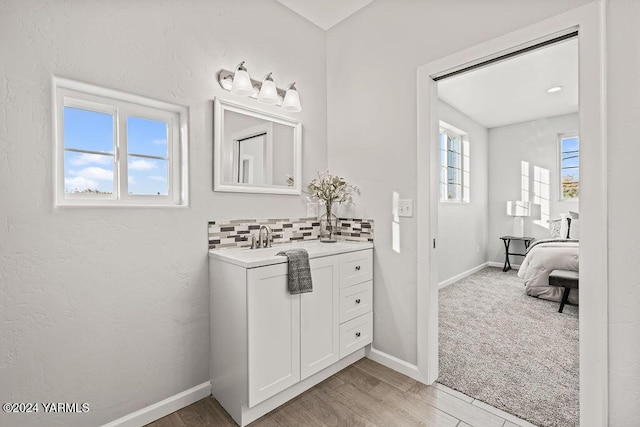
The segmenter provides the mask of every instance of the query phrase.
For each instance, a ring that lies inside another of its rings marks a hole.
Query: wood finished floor
[[[427,386],[377,363],[365,358],[346,368],[250,424],[251,427],[316,426],[346,426],[386,427],[395,426],[474,427],[530,427],[534,425],[442,385]],[[210,396],[146,426],[151,427],[226,426],[237,425],[217,401]]]
[[[348,367],[250,424],[251,427],[310,426],[314,427],[337,426],[395,427],[401,426],[468,427],[529,427],[533,425],[442,385],[426,386],[406,376],[365,358]],[[237,425],[215,399],[208,397],[152,423],[147,427],[228,426]]]

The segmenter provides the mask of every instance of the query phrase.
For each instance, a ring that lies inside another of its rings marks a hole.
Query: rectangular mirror
[[[214,105],[214,191],[254,193],[287,194],[301,194],[301,122],[286,117],[264,112],[215,98]]]

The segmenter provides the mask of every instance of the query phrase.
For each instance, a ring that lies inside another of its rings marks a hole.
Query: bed
[[[579,241],[575,239],[543,239],[534,241],[527,251],[526,256],[519,269],[518,276],[524,280],[526,293],[527,295],[558,302],[562,299],[563,288],[549,286],[548,279],[551,272],[556,269],[575,271],[579,271]],[[569,295],[568,303],[578,304],[578,290],[574,290]]]

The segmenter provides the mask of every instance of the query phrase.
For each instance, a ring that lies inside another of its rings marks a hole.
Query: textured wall
[[[308,182],[327,163],[325,44],[324,32],[272,0],[109,0],[1,0],[0,5],[0,265],[0,401],[89,402],[91,411],[84,415],[17,415],[0,413],[0,425],[100,425],[209,380],[209,319],[207,269],[207,220],[220,218],[305,216],[305,198],[294,196],[226,194],[212,192],[212,132],[213,98],[217,96],[259,107],[255,101],[232,95],[219,87],[215,77],[220,68],[231,69],[243,59],[254,79],[272,71],[280,87],[297,80],[304,112],[290,114],[303,121],[303,179]],[[189,106],[190,208],[53,208],[51,78],[52,74]],[[282,114],[278,107],[261,107]]]
[[[360,200],[349,216],[373,218],[377,225],[374,270],[376,281],[374,300],[374,347],[408,362],[416,363],[416,310],[417,230],[416,217],[400,219],[401,254],[391,249],[392,192],[397,191],[402,198],[416,198],[417,85],[416,70],[419,66],[588,2],[584,0],[541,0],[537,1],[483,0],[418,1],[414,0],[376,0],[361,11],[327,31],[327,71],[329,166],[334,173],[343,174],[362,188]]]
[[[438,261],[438,281],[442,282],[486,262],[487,248],[492,237],[489,233],[488,201],[490,188],[488,184],[489,142],[487,129],[475,121],[443,102],[440,102],[438,114],[441,120],[469,134],[470,170],[470,203],[439,203],[438,210],[438,238],[439,242]]]
[[[640,281],[638,274],[640,267],[640,224],[637,219],[640,206],[640,194],[635,187],[638,182],[638,160],[640,156],[640,147],[637,136],[640,132],[640,43],[640,2],[636,0],[608,0],[607,5],[607,86],[608,151],[609,243],[609,384],[610,427],[630,427],[640,425],[640,314]]]

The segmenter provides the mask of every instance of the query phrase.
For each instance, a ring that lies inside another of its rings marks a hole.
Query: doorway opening
[[[549,425],[548,419],[560,425],[578,425],[579,368],[578,305],[569,305],[558,313],[563,288],[550,286],[548,271],[557,270],[578,271],[579,231],[579,194],[578,33],[574,31],[524,50],[510,53],[507,58],[497,58],[481,67],[437,79],[439,134],[437,151],[430,154],[439,159],[438,246],[437,264],[439,295],[439,384],[540,426]],[[571,304],[578,304],[577,290],[570,289]],[[575,215],[573,231],[568,226],[571,215]]]
[[[439,250],[438,219],[440,164],[436,155],[439,140],[438,89],[434,78],[476,63],[574,31],[579,31],[579,95],[580,169],[580,219],[583,230],[590,230],[580,238],[580,316],[579,321],[580,361],[580,420],[583,425],[594,423],[607,426],[607,247],[602,243],[607,241],[606,182],[606,125],[602,107],[604,100],[603,48],[604,44],[603,13],[600,3],[591,3],[563,14],[422,66],[418,70],[418,163],[417,196],[418,244],[417,349],[418,372],[424,382],[430,384],[438,378],[438,310],[439,306],[437,265]]]

